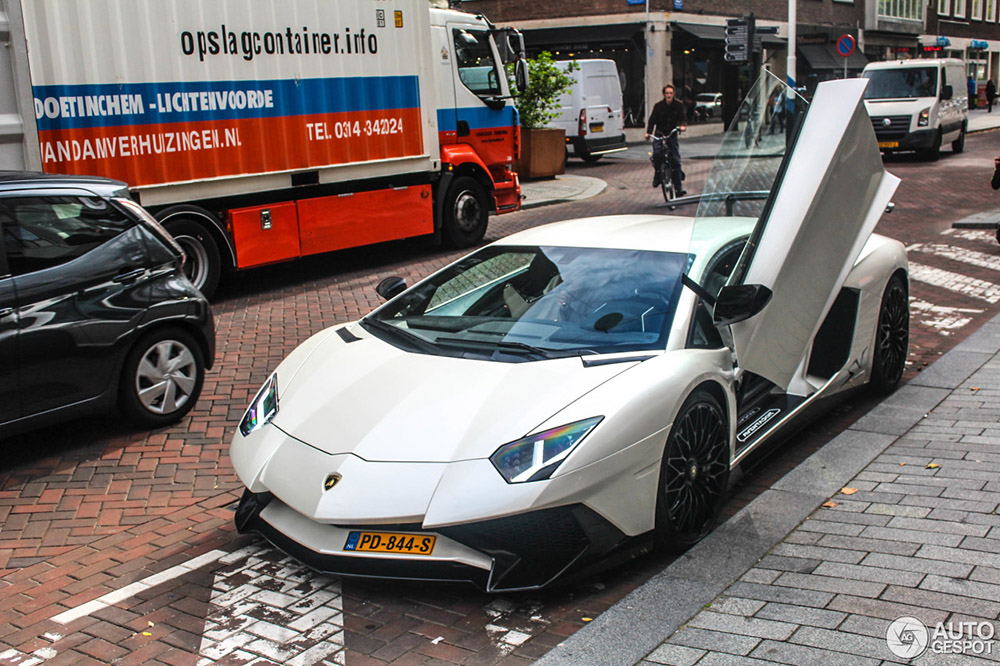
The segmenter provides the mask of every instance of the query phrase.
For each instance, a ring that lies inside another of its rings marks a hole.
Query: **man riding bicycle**
[[[669,135],[667,142],[669,149],[666,156],[657,156],[654,151],[654,159],[661,159],[665,158],[670,161],[671,175],[676,196],[684,196],[687,192],[681,188],[681,162],[678,137],[676,133],[671,135],[672,130],[677,127],[680,132],[686,130],[686,118],[683,104],[675,98],[675,89],[673,85],[668,83],[663,88],[663,99],[655,104],[648,120],[645,137],[647,141],[651,135],[664,136]],[[658,187],[660,183],[660,171],[657,167],[654,171],[653,187]]]

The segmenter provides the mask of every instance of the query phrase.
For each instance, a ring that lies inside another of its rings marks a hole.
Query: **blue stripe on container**
[[[37,121],[39,131],[48,130],[122,126],[293,116],[333,113],[419,108],[419,79],[415,76],[385,76],[290,80],[182,82],[76,85],[45,85],[32,87],[35,99],[108,95],[142,95],[143,113],[49,118],[43,114]],[[225,93],[251,90],[273,90],[273,108],[228,109],[162,112],[157,105],[157,94],[171,96],[175,93]]]

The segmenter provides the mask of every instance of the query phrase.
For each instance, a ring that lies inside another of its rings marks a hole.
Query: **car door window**
[[[49,197],[21,197],[0,199],[0,216],[3,220],[3,239],[10,271],[15,277],[58,266],[77,258],[104,244],[134,226],[134,222],[102,198],[53,196]]]

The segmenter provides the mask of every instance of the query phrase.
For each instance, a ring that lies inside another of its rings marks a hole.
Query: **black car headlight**
[[[573,449],[604,417],[598,416],[537,433],[503,445],[489,459],[508,483],[530,482],[549,478],[562,461],[566,459]]]
[[[268,379],[257,393],[240,422],[239,429],[243,436],[247,436],[253,431],[269,422],[274,417],[278,410],[278,396],[277,375],[275,371]]]

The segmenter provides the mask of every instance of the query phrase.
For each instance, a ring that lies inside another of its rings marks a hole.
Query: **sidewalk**
[[[597,178],[565,174],[557,176],[553,179],[549,179],[521,182],[522,199],[522,209],[532,208],[545,205],[585,199],[595,196],[603,192],[607,186],[606,182]]]
[[[771,664],[850,666],[905,663],[922,651],[917,663],[986,666],[1000,660],[1000,514],[1000,319],[996,317],[775,484],[690,551],[539,661],[538,666],[587,665],[760,666]]]

